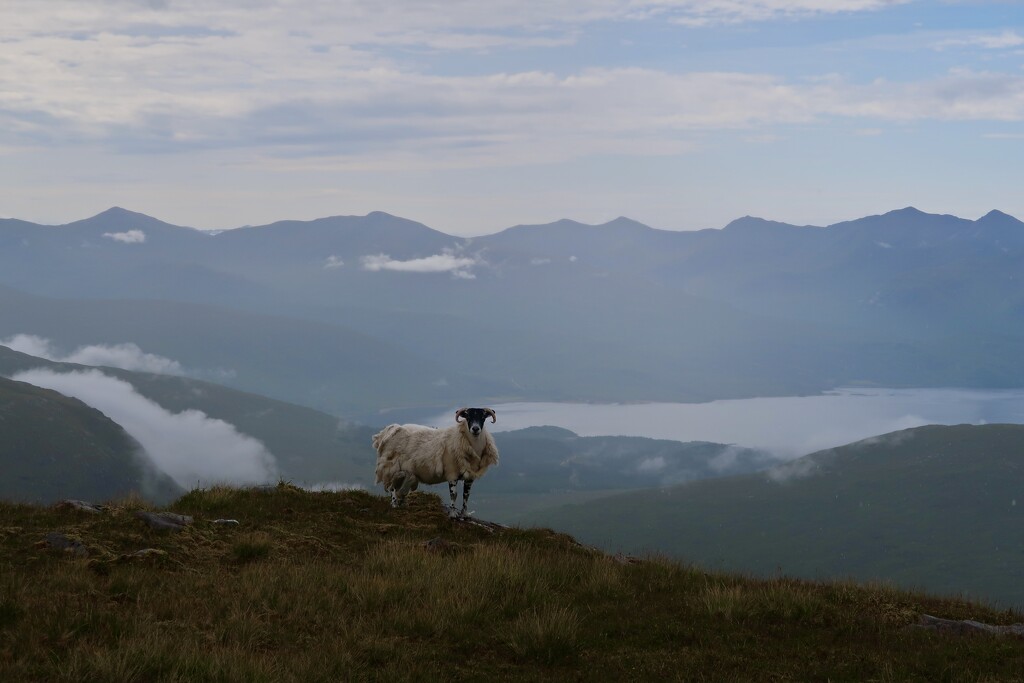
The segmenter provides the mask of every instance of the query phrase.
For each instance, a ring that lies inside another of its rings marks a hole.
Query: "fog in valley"
[[[780,458],[789,459],[874,436],[929,424],[957,424],[1024,423],[1024,390],[902,389],[844,389],[806,397],[769,397],[696,403],[596,404],[557,403],[514,403],[494,405],[502,419],[490,429],[497,432],[553,424],[583,436],[624,435],[683,441],[707,441],[768,450]],[[448,413],[430,417],[427,423],[443,427],[451,421]]]

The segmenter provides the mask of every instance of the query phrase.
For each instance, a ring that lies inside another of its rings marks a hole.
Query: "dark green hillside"
[[[1024,425],[924,426],[809,455],[767,474],[704,480],[663,490],[614,497],[538,513],[526,519],[552,525],[609,548],[631,551],[658,550],[709,567],[767,575],[880,579],[948,594],[961,593],[1006,604],[1024,605]]]
[[[883,588],[709,574],[667,561],[616,559],[579,545],[572,538],[546,530],[491,530],[449,522],[435,496],[412,494],[408,509],[393,512],[385,499],[361,492],[310,494],[285,484],[269,490],[217,488],[189,493],[168,509],[196,519],[179,532],[152,530],[135,517],[137,503],[115,504],[106,515],[93,515],[27,506],[0,505],[0,672],[5,683],[106,681],[158,683],[176,681],[273,682],[366,681],[647,681],[651,680],[722,681],[989,681],[1018,680],[1024,667],[1024,643],[1015,638],[949,636],[908,628],[922,614],[1003,624],[1022,620],[1019,614]],[[55,531],[85,546],[86,556],[47,548],[44,539]],[[238,527],[212,524],[217,518],[239,519]]]
[[[213,383],[182,377],[129,371],[113,368],[102,368],[103,372],[129,382],[142,395],[174,413],[190,409],[200,410],[209,416],[230,423],[243,433],[258,439],[276,456],[281,476],[298,483],[338,482],[367,485],[372,484],[374,453],[370,445],[371,428],[345,422],[320,411],[232,389]],[[34,357],[0,346],[0,376],[40,367],[62,372],[82,370],[87,367],[68,363],[58,363]]]
[[[69,398],[56,392],[0,377],[0,499],[39,502],[51,502],[65,498],[87,498],[100,501],[137,492],[155,500],[167,500],[180,493],[180,489],[168,478],[139,459],[139,445],[119,426],[100,412],[75,399]]]

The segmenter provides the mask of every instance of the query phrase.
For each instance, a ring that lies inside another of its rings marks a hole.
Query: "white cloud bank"
[[[140,443],[153,463],[185,489],[221,483],[244,485],[271,482],[277,478],[276,462],[272,454],[257,440],[241,433],[231,424],[208,416],[198,409],[172,413],[138,393],[131,384],[104,374],[98,370],[58,373],[48,370],[36,369],[15,374],[12,379],[47,388],[78,399],[102,412],[119,424]]]
[[[6,339],[0,339],[0,344],[19,352],[57,362],[65,362],[85,365],[114,367],[127,370],[176,375],[185,374],[180,362],[162,356],[143,352],[141,348],[133,343],[127,343],[108,345],[86,345],[77,348],[69,354],[63,354],[57,351],[50,340],[39,336],[27,334],[18,334]]]
[[[556,162],[603,154],[658,156],[686,153],[700,143],[686,133],[815,122],[839,117],[870,121],[961,120],[1024,121],[1024,77],[1018,72],[958,71],[895,84],[882,78],[856,82],[823,74],[811,79],[724,70],[692,71],[599,66],[461,75],[436,73],[382,53],[383,48],[410,47],[452,51],[571,38],[584,26],[610,21],[662,20],[688,24],[729,23],[880,10],[901,2],[882,0],[596,0],[540,2],[390,1],[385,12],[364,3],[315,1],[291,3],[286,12],[270,0],[206,3],[195,1],[139,3],[96,0],[85,11],[77,0],[7,0],[5,22],[5,67],[0,73],[0,121],[7,122],[7,143],[33,145],[41,139],[121,150],[262,149],[255,162],[276,171],[470,168]],[[1021,36],[1011,31],[975,39],[990,46],[1013,45]],[[139,240],[134,231],[108,234],[119,241]]]
[[[464,279],[476,279],[470,269],[483,263],[478,258],[458,255],[452,250],[445,250],[440,254],[402,261],[393,259],[387,254],[370,255],[362,257],[361,262],[363,270],[374,272],[385,270],[391,271],[421,273],[441,273],[448,272],[454,277]]]
[[[103,234],[102,236],[117,242],[128,244],[138,244],[145,243],[146,239],[145,233],[141,230],[134,229],[123,232],[112,233],[108,232]]]

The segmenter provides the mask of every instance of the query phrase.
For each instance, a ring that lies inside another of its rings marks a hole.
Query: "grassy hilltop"
[[[194,516],[195,522],[179,532],[152,530],[132,514],[146,505],[133,499],[112,504],[104,514],[0,503],[0,679],[7,681],[186,681],[491,680],[1020,680],[1024,671],[1024,643],[1012,638],[948,636],[907,628],[922,613],[994,623],[1022,622],[1021,615],[887,588],[710,574],[657,558],[632,563],[582,546],[567,536],[541,529],[488,530],[449,522],[434,495],[414,494],[408,509],[393,512],[385,499],[362,492],[309,493],[283,483],[274,489],[214,489],[189,492],[166,510]],[[89,548],[88,556],[49,548],[41,541],[55,531]],[[213,525],[216,518],[237,518],[239,526]]]

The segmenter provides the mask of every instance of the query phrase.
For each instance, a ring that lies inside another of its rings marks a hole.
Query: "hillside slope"
[[[153,500],[166,501],[181,493],[180,488],[140,456],[140,446],[123,429],[100,412],[75,399],[69,398],[56,392],[0,377],[0,499],[47,503],[66,498],[93,497],[98,500],[125,496],[133,492],[142,494]]]
[[[1017,532],[1024,517],[1024,425],[958,425],[915,428],[809,455],[766,473],[693,482],[641,497],[629,495],[545,511],[526,517],[528,522],[550,524],[605,547],[636,552],[656,550],[705,566],[766,576],[779,573],[810,578],[851,577],[861,580],[886,580],[948,594],[960,593],[1005,604],[1024,606],[1024,550]]]
[[[338,482],[353,485],[372,485],[374,453],[370,445],[371,428],[340,420],[336,417],[313,409],[225,387],[215,383],[184,377],[140,372],[104,367],[103,373],[129,382],[138,393],[174,413],[197,409],[212,418],[222,420],[236,427],[239,431],[260,441],[274,454],[281,477],[303,484]],[[62,373],[86,370],[87,366],[51,361],[22,353],[0,345],[0,376],[37,368],[43,368]],[[83,494],[99,498],[104,497],[100,493]]]
[[[126,681],[209,680],[263,682],[362,680],[804,680],[1013,680],[1024,667],[1024,642],[992,637],[958,638],[907,628],[922,614],[995,623],[1019,622],[1020,616],[967,603],[850,584],[817,584],[781,579],[762,581],[705,573],[662,560],[618,561],[548,530],[490,530],[450,522],[435,496],[413,493],[408,510],[392,511],[385,499],[361,492],[310,494],[283,484],[273,489],[213,489],[189,493],[169,509],[196,519],[182,532],[153,531],[137,519],[133,505],[115,505],[105,516],[0,504],[0,664],[6,682],[111,680]],[[87,556],[47,548],[42,540],[55,531],[86,547]],[[238,519],[238,526],[212,524],[217,517]]]

